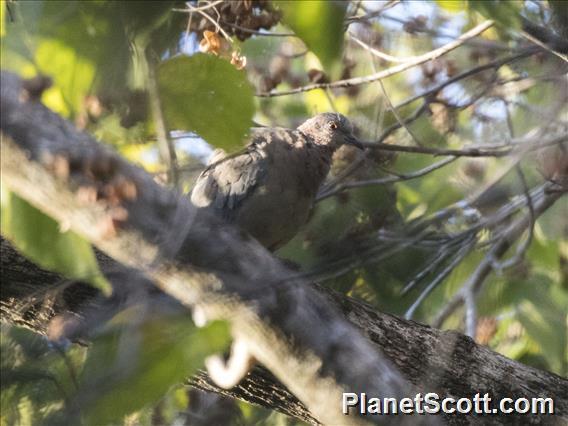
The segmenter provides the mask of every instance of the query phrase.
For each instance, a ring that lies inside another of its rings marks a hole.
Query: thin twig
[[[458,157],[452,156],[443,160],[416,171],[409,173],[401,174],[384,178],[349,182],[338,185],[335,189],[322,193],[317,197],[316,201],[320,201],[335,195],[347,189],[378,185],[382,185],[409,180],[421,177],[445,166],[455,161]]]
[[[188,11],[182,10],[177,11],[185,11],[186,13],[190,13],[197,12],[206,19],[210,21],[215,27],[217,31],[221,33],[225,38],[227,40],[232,43],[233,42],[232,38],[228,34],[210,15],[205,12],[203,8],[199,8],[186,3],[187,8],[189,9]],[[206,8],[214,7],[210,5]]]
[[[298,37],[295,33],[289,32],[291,33],[277,33],[266,31],[268,32],[263,32],[256,30],[254,30],[240,26],[236,24],[225,21],[223,21],[224,24],[238,30],[249,34],[261,36],[276,37]]]
[[[423,94],[425,99],[419,107],[409,116],[402,121],[396,112],[400,107],[409,103],[405,101],[404,102],[395,106],[390,104],[393,113],[397,119],[397,122],[393,124],[383,132],[376,142],[380,143],[383,142],[395,131],[403,127],[416,139],[410,131],[408,125],[421,117],[424,112],[428,111],[428,105],[432,103],[439,103],[444,105],[449,108],[459,110],[467,108],[474,104],[486,94],[492,87],[492,85],[497,75],[495,70],[494,77],[486,87],[476,95],[473,96],[465,103],[458,105],[450,103],[438,98],[434,98],[435,92]],[[415,100],[421,97],[423,96],[413,99]],[[419,142],[418,145],[422,145]]]
[[[466,297],[470,292],[474,295],[479,294],[487,277],[493,269],[494,260],[503,256],[513,243],[525,230],[531,224],[531,217],[525,216],[516,221],[509,227],[492,247],[461,288],[439,312],[432,322],[433,327],[440,328],[448,317],[459,307],[465,302]],[[533,197],[534,207],[534,218],[537,218],[556,202],[564,194],[565,190],[558,192],[551,192],[547,189],[553,189],[554,183],[546,182]]]
[[[413,316],[416,310],[426,298],[436,287],[439,284],[455,269],[470,252],[474,245],[474,240],[470,237],[468,243],[461,248],[453,257],[449,263],[424,289],[409,308],[404,315],[405,319],[412,319]]]
[[[477,316],[476,295],[472,291],[468,291],[464,293],[465,316],[465,334],[471,338],[475,338],[476,331],[477,327]]]
[[[365,15],[359,16],[353,16],[349,17],[345,20],[348,25],[355,22],[366,21],[372,19],[381,15],[385,11],[393,7],[402,1],[400,0],[390,0],[384,5],[379,9]]]
[[[532,141],[531,146],[524,146],[522,145],[529,142],[525,139],[518,139],[505,144],[500,144],[480,146],[476,146],[460,149],[438,148],[434,148],[422,146],[412,146],[391,144],[370,142],[361,142],[361,144],[367,148],[389,151],[431,155],[438,156],[475,157],[504,157],[519,151],[535,151],[553,145],[568,141],[568,135],[562,134],[548,140],[540,141]]]
[[[523,31],[521,34],[523,37],[554,55],[558,57],[564,61],[568,63],[568,58],[567,56],[552,49],[545,44],[540,41],[526,32]]]
[[[265,93],[258,93],[257,96],[262,97],[270,97],[287,95],[301,93],[321,88],[343,88],[356,86],[373,82],[399,73],[409,69],[415,66],[435,59],[451,51],[464,44],[467,40],[477,36],[494,25],[493,21],[486,21],[463,34],[458,38],[437,49],[435,49],[423,55],[418,56],[414,61],[410,61],[367,76],[359,77],[336,81],[331,83],[321,83],[308,85],[286,91],[272,91]]]
[[[419,283],[427,276],[439,266],[448,256],[449,251],[445,248],[442,248],[431,258],[427,260],[427,265],[421,270],[409,281],[405,285],[400,291],[400,296],[403,296],[407,294]]]
[[[528,56],[536,52],[538,50],[530,48],[532,49],[526,49],[513,55],[498,59],[465,71],[425,91],[410,97],[394,106],[397,109],[401,108],[419,99],[431,96],[439,92],[446,87],[459,81],[489,69],[498,69],[503,66],[518,59]]]
[[[175,147],[169,136],[160,98],[160,94],[158,88],[157,78],[155,70],[155,62],[150,53],[147,54],[148,74],[148,87],[151,111],[156,130],[156,134],[158,143],[158,149],[161,158],[166,164],[168,168],[170,182],[177,188],[179,181],[179,174]]]
[[[530,221],[528,229],[529,233],[527,237],[522,244],[518,245],[515,255],[506,261],[500,262],[494,258],[493,269],[500,273],[504,270],[519,263],[522,259],[532,240],[534,231],[535,218],[534,207],[526,179],[520,165],[520,161],[517,161],[514,166],[520,181],[522,185],[527,207],[529,211],[529,215]],[[504,103],[506,114],[506,120],[510,136],[514,137],[515,134],[512,119],[508,105],[506,101],[503,101]]]
[[[428,233],[425,231],[403,241],[396,241],[396,243],[385,246],[373,247],[354,254],[318,265],[310,270],[291,275],[282,281],[283,285],[288,280],[293,280],[299,278],[313,280],[319,282],[340,277],[356,268],[369,264],[380,262],[382,260],[389,258],[411,246],[415,246]]]
[[[416,59],[419,56],[398,57],[392,56],[380,51],[365,43],[357,37],[352,33],[348,32],[349,37],[364,49],[373,55],[381,59],[389,62],[400,63],[405,63]]]
[[[186,5],[189,6],[187,9],[183,9],[173,8],[172,11],[174,12],[187,13],[191,14],[194,12],[198,12],[206,10],[214,7],[222,3],[223,3],[224,0],[217,0],[219,1],[211,2],[203,6],[196,6]]]
[[[392,133],[401,128],[413,122],[422,116],[428,109],[428,101],[425,100],[413,113],[402,121],[398,121],[394,123],[386,129],[382,133],[377,140],[378,144],[384,142]],[[396,106],[393,106],[393,111],[397,109]]]
[[[381,80],[378,81],[378,82],[384,97],[390,110],[391,110],[401,128],[404,128],[414,141],[418,145],[423,145],[416,135],[415,135],[407,125],[408,123],[400,117],[397,110],[395,109],[385,88]]]
[[[532,241],[534,233],[534,227],[536,219],[532,200],[525,177],[519,164],[516,164],[515,168],[522,184],[524,193],[526,200],[526,204],[529,211],[528,217],[529,215],[528,237],[517,247],[515,255],[505,261],[500,262],[496,259],[493,260],[492,268],[501,275],[502,271],[520,263]]]

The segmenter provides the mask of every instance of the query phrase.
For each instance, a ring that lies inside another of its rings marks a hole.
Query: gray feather
[[[211,210],[227,221],[236,223],[269,249],[275,249],[290,240],[307,220],[319,187],[328,173],[333,152],[346,140],[352,140],[351,126],[345,117],[334,114],[321,114],[303,123],[297,130],[277,128],[258,128],[251,131],[250,144],[240,152],[228,155],[216,154],[212,163],[199,176],[191,194],[191,201],[198,208]]]

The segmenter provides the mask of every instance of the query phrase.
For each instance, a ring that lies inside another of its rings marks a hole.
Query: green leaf
[[[446,140],[445,136],[440,133],[434,126],[430,117],[420,117],[412,123],[409,127],[414,135],[420,143],[421,145],[432,146],[438,147],[446,145]]]
[[[337,60],[341,58],[344,32],[343,28],[347,2],[333,1],[279,1],[275,3],[284,11],[283,20],[305,43],[312,52],[317,55],[326,70]]]
[[[519,306],[517,317],[527,332],[528,336],[536,342],[541,349],[541,353],[548,363],[550,370],[562,374],[562,365],[567,354],[567,334],[566,317],[565,312],[559,312],[548,306],[539,306],[528,301]]]
[[[443,9],[451,13],[457,13],[461,12],[466,8],[465,1],[461,0],[436,0],[436,3]]]
[[[0,1],[0,37],[4,37],[6,31],[5,30],[5,23],[6,15],[5,10],[7,6],[6,7],[6,2],[4,0]]]
[[[163,63],[158,70],[158,83],[169,129],[189,130],[194,131],[214,146],[225,149],[232,149],[240,145],[251,124],[254,112],[253,91],[244,72],[236,69],[227,61],[214,56],[199,53],[189,57],[177,57]]]
[[[112,5],[107,2],[48,1],[36,1],[32,2],[15,2],[10,6],[15,18],[6,24],[6,36],[2,46],[3,54],[7,54],[10,59],[10,67],[13,71],[27,75],[33,75],[40,72],[53,78],[55,83],[54,88],[44,94],[49,104],[61,113],[72,116],[80,112],[84,98],[93,88],[94,81],[97,77],[107,86],[120,87],[125,85],[131,55],[129,41],[123,27],[120,15],[112,10]],[[64,99],[64,105],[53,105],[55,100],[54,90],[60,90],[58,97]]]
[[[58,223],[14,194],[3,190],[1,200],[1,233],[11,240],[24,255],[43,268],[57,272],[67,277],[87,282],[99,289],[106,295],[111,293],[111,286],[100,271],[91,245],[76,234],[70,231],[62,232],[59,227]]]
[[[2,424],[47,424],[51,425],[60,424],[69,424],[62,421],[54,421],[56,417],[61,417],[66,397],[73,394],[76,390],[74,379],[74,372],[77,366],[84,362],[86,349],[78,345],[71,345],[64,353],[61,347],[56,348],[49,343],[46,337],[23,328],[3,324],[0,330],[0,350],[2,354],[0,366],[0,374],[2,378],[0,402],[2,409]],[[22,420],[22,407],[26,417]]]
[[[43,101],[58,112],[72,117],[81,112],[85,95],[96,93],[107,100],[122,99],[125,87],[140,88],[145,80],[144,58],[142,53],[145,47],[151,47],[159,58],[166,49],[177,45],[182,29],[182,24],[187,18],[182,14],[170,12],[176,1],[131,1],[127,2],[105,1],[50,1],[10,2],[10,16],[2,27],[6,33],[2,40],[3,66],[28,77],[40,72],[54,78],[55,86],[44,94]]]
[[[21,347],[23,354],[25,354],[26,358],[37,359],[45,355],[52,350],[46,338],[40,335],[22,327],[18,327],[14,326],[7,329],[8,338]]]
[[[521,25],[520,18],[520,13],[522,6],[522,2],[506,0],[486,0],[482,1],[474,0],[469,0],[468,4],[471,10],[478,12],[486,18],[495,21],[498,26],[506,30],[511,30],[520,29]]]
[[[225,322],[214,322],[203,328],[196,328],[184,312],[184,315],[170,315],[157,318],[148,317],[140,327],[115,327],[95,340],[86,361],[76,403],[82,407],[88,424],[107,424],[157,401],[174,385],[181,382],[203,364],[204,358],[211,353],[224,351],[229,341],[229,331]],[[134,316],[141,314],[135,312]]]
[[[43,101],[54,110],[66,116],[72,116],[81,110],[85,98],[91,89],[95,76],[95,69],[94,64],[69,46],[56,40],[42,40],[37,46],[35,53],[36,62],[42,74],[53,76],[54,87],[48,90],[43,97]]]

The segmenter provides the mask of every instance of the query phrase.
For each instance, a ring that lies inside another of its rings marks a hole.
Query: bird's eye
[[[338,126],[336,122],[333,121],[329,123],[328,126],[330,129],[335,130],[339,127]]]

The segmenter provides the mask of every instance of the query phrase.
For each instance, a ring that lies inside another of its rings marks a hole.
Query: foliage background
[[[221,23],[222,31],[194,8],[207,7],[203,12],[213,17],[214,2],[116,2],[2,1],[2,67],[29,78],[39,73],[52,77],[54,86],[43,94],[42,102],[156,175],[156,179],[186,192],[214,147],[236,152],[244,142],[250,125],[294,127],[313,114],[333,110],[351,117],[362,140],[435,148],[500,144],[540,131],[567,131],[566,59],[544,51],[478,72],[440,90],[435,99],[418,95],[463,72],[513,54],[531,42],[522,37],[520,14],[544,26],[552,19],[550,5],[542,2],[355,2],[343,7],[331,2],[278,2],[272,7],[263,2],[233,2],[222,17],[240,16],[250,32]],[[336,156],[329,182],[340,177],[352,163],[358,167],[345,181],[387,178],[391,183],[352,188],[319,201],[308,226],[277,255],[300,264],[302,273],[347,294],[364,299],[382,311],[410,316],[409,309],[420,299],[411,317],[430,324],[472,273],[505,226],[527,210],[516,208],[503,220],[472,230],[476,224],[524,197],[524,193],[555,173],[557,151],[506,157],[461,158],[416,179],[403,178],[440,160],[428,155],[370,150],[365,158],[358,152],[343,148]],[[81,416],[88,424],[193,424],[188,394],[181,379],[200,366],[204,355],[224,348],[229,336],[223,323],[197,331],[189,320],[159,312],[142,314],[127,309],[98,331],[90,348],[49,342],[27,330],[2,325],[2,405],[1,424],[63,423]],[[525,248],[514,264],[490,273],[476,300],[476,340],[513,359],[565,376],[568,372],[568,228],[566,199],[561,200],[535,223],[532,229],[508,255]],[[38,264],[109,291],[87,244],[3,189],[2,200],[2,233]],[[444,44],[489,18],[497,25],[452,52],[378,82],[341,89],[317,89],[286,96],[255,96],[316,83],[369,75],[396,64],[396,59],[418,56]],[[294,422],[282,416],[241,403],[232,420],[248,424]],[[459,235],[470,235],[476,242],[445,275],[441,276],[462,246],[456,243]],[[444,320],[443,327],[467,331],[462,307]],[[124,344],[131,346],[132,368],[124,372]],[[396,57],[394,62],[373,55],[369,47]],[[171,131],[169,141],[160,136],[160,121]],[[485,194],[475,203],[465,203],[473,193]],[[452,213],[442,221],[432,219],[448,209]],[[423,278],[408,291],[402,290],[419,275]],[[437,277],[443,278],[433,289],[427,288]],[[391,105],[405,104],[393,112]]]

